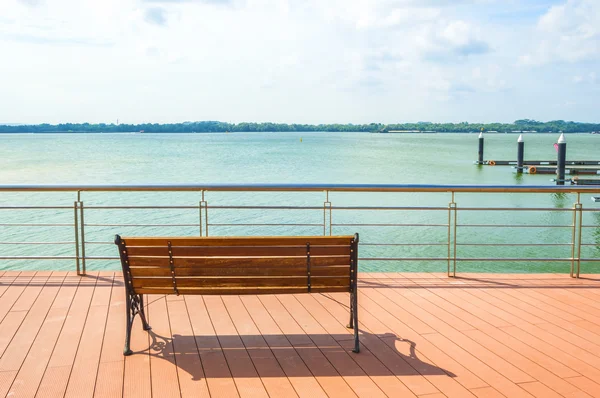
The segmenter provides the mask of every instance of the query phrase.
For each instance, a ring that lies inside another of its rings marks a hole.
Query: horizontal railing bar
[[[518,211],[542,211],[547,212],[545,211],[564,212],[571,212],[574,210],[571,208],[513,208],[497,208],[475,207],[463,207],[457,206],[456,210],[467,211]]]
[[[417,246],[447,246],[447,243],[407,243],[389,244],[383,243],[379,244],[375,243],[360,243],[360,246]],[[86,245],[89,244],[96,244],[100,245],[115,244],[111,241],[86,241]],[[321,227],[323,225],[317,225]],[[560,244],[555,244],[558,245]]]
[[[488,244],[470,243],[458,243],[455,245],[460,246],[573,246],[573,243],[564,243],[544,244],[540,244],[534,243],[530,244],[526,243],[497,243],[499,244],[493,243]]]
[[[414,207],[406,206],[400,207],[370,206],[331,206],[331,210],[375,210],[379,211],[396,210],[405,211],[414,210],[423,211],[427,210],[440,211],[447,211],[449,207]],[[322,206],[320,209],[323,210]]]
[[[600,247],[600,243],[596,243],[588,244],[582,243],[581,246],[593,246]]]
[[[73,210],[73,206],[0,206],[0,210],[36,210],[40,209],[41,210],[56,209]]]
[[[456,258],[457,261],[490,261],[495,262],[506,261],[521,262],[525,261],[540,262],[553,262],[568,261],[572,261],[572,258]]]
[[[402,227],[406,226],[415,227],[448,227],[448,224],[386,224],[381,224],[377,223],[373,224],[351,223],[345,224],[347,223],[332,223],[331,226],[359,226],[363,227],[380,226]]]
[[[87,226],[96,227],[198,227],[199,225],[198,223],[194,224],[94,224],[96,223],[91,224],[85,223],[84,226],[89,227]]]
[[[245,206],[223,205],[209,205],[205,208],[212,209],[237,209],[241,210],[264,209],[291,210],[318,210],[322,211],[324,207],[322,206]]]
[[[447,243],[414,243],[416,244],[410,243],[388,244],[384,243],[378,244],[376,243],[360,243],[360,246],[447,246]]]
[[[571,261],[571,258],[456,258],[457,261],[474,261],[497,262],[505,261],[520,262],[527,261],[550,262],[554,262]],[[378,257],[370,257],[366,258],[359,258],[359,260],[366,261],[435,261],[442,260],[447,261],[449,258],[445,257]]]
[[[0,223],[0,226],[19,226],[23,227],[32,226],[68,226],[72,227],[73,225],[71,222],[70,224],[64,223],[58,223],[54,224],[50,223]]]
[[[0,245],[48,245],[75,244],[75,242],[64,241],[62,242],[0,242]]]
[[[508,224],[457,224],[458,227],[488,227],[511,228],[573,228],[573,225],[538,225],[530,224],[532,225],[514,224],[516,225]]]
[[[217,210],[224,209],[247,210],[268,210],[272,209],[277,210],[309,210],[322,211],[324,206],[261,206],[257,205],[251,206],[221,205],[209,205],[205,208]],[[448,207],[385,207],[379,206],[375,207],[371,206],[352,206],[348,207],[344,206],[332,206],[327,209],[344,210],[420,210],[418,211],[426,210],[447,211]],[[198,209],[198,206],[86,206],[86,210],[103,210],[107,209],[116,210],[141,209]],[[72,207],[67,207],[68,209],[72,209]]]
[[[535,261],[550,262],[571,261],[571,258],[525,258],[521,259],[505,258],[457,258],[457,261],[489,261],[487,262],[496,261],[496,262],[503,261]],[[447,261],[448,257],[362,257],[358,260],[365,261],[443,261]],[[105,256],[86,256],[85,260],[119,260],[119,257]],[[33,257],[21,257],[19,258],[10,258],[13,259],[29,259]],[[75,258],[73,257],[59,257],[62,258]],[[593,261],[600,261],[600,259],[597,259]],[[1,256],[0,259],[4,259]]]
[[[296,224],[268,223],[263,224],[249,223],[231,223],[233,224],[227,223],[209,223],[206,225],[211,226],[308,226],[323,227],[323,224],[315,224],[305,223]]]
[[[585,262],[600,262],[600,258],[583,258],[579,259],[580,261]]]
[[[259,210],[268,209],[295,210],[323,210],[323,206],[257,206],[259,205],[251,206],[218,205],[210,205],[205,208],[218,210],[219,209],[235,209],[239,210],[254,209],[261,209]],[[197,210],[199,205],[193,206],[153,206],[147,205],[149,206],[86,206],[86,210],[90,209],[95,210],[103,210],[107,209],[114,210],[127,210],[132,209],[136,210],[153,209],[190,209]]]
[[[149,209],[192,209],[197,210],[199,205],[193,206],[188,205],[176,206],[157,205],[137,206],[90,206],[86,205],[85,210],[108,210],[106,209],[113,210],[126,210]]]
[[[447,246],[447,243],[393,243],[395,244],[389,243],[380,243],[382,244],[374,243],[360,243],[360,246]],[[99,245],[114,244],[114,242],[110,241],[86,241],[86,244],[97,244]],[[317,226],[322,227],[322,224]],[[239,224],[234,224],[237,225]]]
[[[403,207],[361,206],[332,206],[327,209],[338,210],[361,210],[368,211],[372,210],[385,211],[389,210],[400,211],[423,211],[427,210],[436,211],[447,211],[449,207],[417,207],[407,206]],[[323,210],[323,206],[217,206],[208,205],[207,209],[263,210],[267,209],[284,210]],[[157,205],[155,206],[86,206],[85,210],[141,210],[164,209],[182,209],[197,210],[199,206],[165,206]],[[566,212],[574,211],[570,208],[559,209],[555,208],[496,208],[474,207],[457,207],[456,210],[467,211],[543,211]],[[62,210],[72,210],[73,206],[0,206],[0,210],[47,210],[51,209]],[[600,209],[582,209],[582,211],[591,212],[599,212]]]
[[[63,260],[76,259],[76,257],[74,256],[0,256],[0,260]]]
[[[84,259],[89,260],[119,260],[119,257],[111,256],[85,256]]]
[[[99,206],[89,205],[84,209],[89,210],[122,210],[165,209],[188,209],[197,210],[198,206],[187,205],[175,206],[159,205],[137,206]],[[384,206],[331,206],[330,209],[341,210],[429,210],[442,211],[449,209],[446,207],[416,207],[408,206],[398,207],[392,206],[388,207]],[[279,209],[302,210],[322,210],[324,206],[232,206],[210,205],[206,208],[213,209],[237,209],[241,210],[248,209]],[[471,211],[546,211],[566,212],[574,210],[569,208],[496,208],[474,207],[457,207],[458,210]],[[74,206],[0,206],[0,210],[46,210],[50,209],[65,210],[72,210]],[[600,212],[600,209],[585,208],[580,211],[589,212]]]
[[[76,256],[0,256],[0,260],[53,260],[76,259]],[[119,260],[119,257],[99,256],[98,257],[92,256],[87,256],[85,257],[79,257],[80,259],[93,260]]]
[[[585,228],[600,228],[600,226],[596,225],[583,225],[580,227]]]
[[[456,261],[478,261],[495,262],[506,261],[519,262],[526,261],[549,262],[571,261],[571,258],[457,258]],[[447,261],[448,257],[378,257],[367,257],[358,259],[362,261],[439,261]],[[39,260],[52,260],[73,259],[77,258],[74,256],[0,256],[0,260],[30,260],[34,259]],[[85,260],[118,260],[118,257],[102,257],[86,256]],[[600,259],[582,259],[579,261],[600,261]]]
[[[405,207],[365,206],[331,206],[326,209],[339,210],[437,210],[441,211],[443,210],[447,211],[448,207]],[[323,210],[323,206],[251,206],[219,206],[207,205],[207,209],[243,209],[241,210],[250,209],[279,209],[302,210]]]
[[[322,191],[359,192],[466,192],[537,193],[600,193],[600,186],[584,186],[580,185],[564,186],[504,185],[482,185],[470,184],[460,185],[404,184],[259,184],[132,184],[114,185],[109,184],[81,185],[46,184],[6,184],[0,185],[0,192],[24,192],[29,191],[50,192],[121,191],[211,191],[219,192],[236,191],[297,191],[318,192]]]
[[[392,257],[362,257],[358,259],[361,261],[446,261],[449,259],[446,257],[402,257],[398,258]]]

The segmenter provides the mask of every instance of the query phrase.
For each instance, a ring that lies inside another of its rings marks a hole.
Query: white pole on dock
[[[518,144],[517,159],[517,173],[522,173],[523,171],[524,155],[524,142],[522,134],[518,137],[517,144]]]
[[[483,130],[482,128],[478,138],[479,140],[478,159],[478,160],[477,164],[482,165],[484,162],[483,157],[484,159],[484,143]]]
[[[556,181],[557,185],[565,185],[565,176],[566,154],[566,141],[563,133],[562,132],[557,142],[558,146],[557,172],[557,179]]]

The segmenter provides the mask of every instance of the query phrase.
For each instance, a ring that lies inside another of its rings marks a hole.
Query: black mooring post
[[[565,181],[565,176],[566,154],[566,141],[562,132],[558,140],[558,148],[557,171],[557,176],[556,185],[564,185]]]
[[[524,155],[524,141],[521,133],[517,141],[518,145],[517,152],[517,173],[522,173],[523,171]]]
[[[477,164],[481,165],[484,161],[484,143],[483,130],[479,135],[479,141],[478,156],[478,160]]]

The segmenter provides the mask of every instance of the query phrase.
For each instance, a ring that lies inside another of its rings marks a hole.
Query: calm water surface
[[[552,185],[550,175],[515,175],[510,167],[479,167],[472,164],[477,157],[477,134],[373,134],[351,133],[237,133],[233,134],[0,134],[3,155],[0,159],[0,183],[136,184],[147,183],[377,183]],[[86,246],[88,256],[116,255],[115,248],[109,243],[114,233],[133,234],[198,235],[198,210],[145,211],[87,210],[86,215],[86,241],[97,242]],[[538,241],[569,244],[571,237],[570,229],[552,227],[572,224],[571,214],[548,212],[510,214],[460,213],[459,223],[470,224],[518,222],[547,225],[544,229],[522,228],[510,231],[463,227],[459,233],[460,242],[468,243],[532,243]],[[73,241],[72,210],[32,211],[1,210],[2,223],[63,223],[62,227],[23,228],[9,225],[0,226],[0,241],[19,242]],[[494,206],[571,208],[576,198],[572,195],[489,195],[457,194],[458,206]],[[199,193],[136,193],[130,194],[82,193],[85,206],[125,204],[198,206]],[[449,194],[353,194],[331,193],[332,206],[358,204],[448,206]],[[404,228],[360,227],[361,241],[384,243],[446,243],[446,229],[437,227]],[[285,204],[323,206],[324,194],[258,193],[207,193],[209,204]],[[323,212],[240,212],[214,211],[210,221],[216,224],[246,223],[322,223]],[[334,224],[366,222],[423,223],[447,223],[447,212],[393,212],[340,214],[335,214]],[[570,246],[477,248],[468,246],[459,247],[459,257],[570,257]],[[563,272],[569,268],[569,263],[484,263],[464,262],[458,265],[461,271]],[[48,205],[73,206],[74,193],[5,193],[0,196],[1,205]],[[324,228],[317,226],[291,227],[237,227],[214,225],[210,235],[320,234]],[[361,255],[384,257],[397,256],[436,257],[445,255],[445,246],[371,247],[364,245]],[[567,159],[596,160],[600,157],[600,135],[567,135]],[[516,134],[488,134],[486,138],[485,159],[490,160],[512,160],[516,158]],[[555,160],[555,135],[525,135],[525,159]],[[443,271],[447,264],[443,262],[365,262],[360,263],[361,270]],[[2,255],[74,255],[73,244],[59,246],[39,245],[0,245]],[[47,268],[73,269],[73,261],[0,261],[0,269]],[[116,261],[88,261],[89,269],[118,269]],[[600,228],[589,228],[583,233],[587,243],[600,244]],[[130,224],[179,224],[174,227],[112,227],[109,223]],[[587,225],[600,226],[598,213],[585,214]],[[354,233],[356,228],[334,225],[333,233]],[[600,257],[599,248],[591,245],[584,248],[589,256]],[[586,197],[581,199],[586,208],[600,208]],[[593,271],[599,264],[588,263],[588,271]]]

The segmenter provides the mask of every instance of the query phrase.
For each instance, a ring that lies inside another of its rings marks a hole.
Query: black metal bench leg
[[[350,293],[350,321],[346,328],[354,329],[354,340],[355,346],[352,351],[356,353],[360,351],[359,343],[358,326],[358,312],[357,297],[357,293]]]
[[[352,304],[353,320],[355,347],[354,346],[353,352],[358,353],[360,352],[359,335],[358,322],[358,306],[357,299],[358,295],[356,291],[352,296]]]
[[[354,318],[353,305],[354,307],[353,296],[355,294],[351,293],[350,294],[350,318],[347,328],[352,329],[354,326],[354,321],[353,323]]]
[[[128,295],[126,301],[126,330],[125,345],[123,353],[126,356],[131,355],[132,351],[130,348],[131,330],[133,322],[134,315],[132,311],[132,296]]]
[[[143,329],[147,331],[151,329],[151,327],[148,323],[146,318],[144,305],[143,296],[142,294],[139,295],[140,307],[139,312],[141,317]]]
[[[129,294],[128,293],[126,301],[126,310],[127,314],[126,323],[126,338],[125,342],[124,355],[131,355],[132,351],[130,348],[131,331],[133,324],[134,319],[136,314],[139,314],[141,318],[142,324],[144,330],[150,330],[151,328],[147,321],[144,308],[143,295]]]

